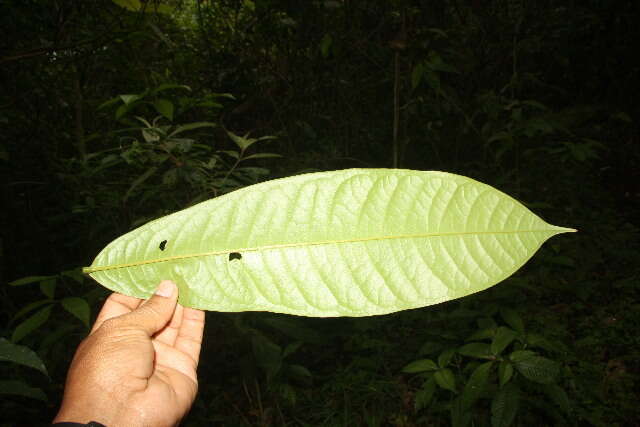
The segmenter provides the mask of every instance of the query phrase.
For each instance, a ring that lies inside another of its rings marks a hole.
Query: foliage
[[[467,316],[477,318],[477,329],[471,329],[468,338],[462,339],[446,334],[434,334],[420,348],[419,353],[423,358],[415,360],[404,367],[402,371],[411,374],[418,374],[422,384],[415,394],[415,412],[436,412],[449,411],[452,425],[467,425],[473,422],[496,426],[511,425],[521,411],[541,410],[552,419],[566,421],[563,417],[569,415],[571,407],[565,390],[556,383],[561,372],[561,365],[556,361],[540,355],[540,351],[556,355],[566,350],[562,344],[549,341],[539,334],[527,332],[521,316],[514,310],[489,306],[482,311],[460,310],[446,313],[445,319]],[[468,332],[460,329],[456,332]]]

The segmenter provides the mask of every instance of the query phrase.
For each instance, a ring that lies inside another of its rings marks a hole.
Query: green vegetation
[[[57,408],[72,351],[87,332],[108,291],[80,272],[109,241],[151,220],[257,182],[308,172],[365,167],[447,171],[477,179],[515,197],[550,223],[575,227],[581,232],[548,241],[528,264],[504,282],[478,294],[430,307],[365,318],[307,318],[264,312],[208,313],[200,375],[200,393],[185,425],[387,426],[552,425],[626,426],[638,423],[640,288],[640,181],[639,106],[639,2],[479,0],[433,2],[402,0],[380,2],[259,0],[98,0],[93,2],[34,0],[1,2],[0,19],[4,37],[0,42],[0,171],[2,178],[0,298],[0,426],[49,422]]]

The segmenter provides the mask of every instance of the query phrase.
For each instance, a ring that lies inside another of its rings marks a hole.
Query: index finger
[[[132,297],[117,293],[112,293],[107,299],[98,315],[90,333],[91,334],[97,330],[106,320],[129,313],[137,308],[141,304],[142,300],[134,297]]]
[[[175,343],[174,347],[189,357],[193,362],[194,370],[198,365],[203,335],[205,317],[205,313],[200,310],[189,308],[184,308],[182,321]]]

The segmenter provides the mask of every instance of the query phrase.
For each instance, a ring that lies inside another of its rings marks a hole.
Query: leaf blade
[[[15,344],[4,338],[0,338],[0,361],[12,362],[18,364],[36,369],[48,376],[48,374],[45,365],[38,355],[32,350],[25,346]]]
[[[486,185],[462,176],[439,172],[374,169],[353,169],[302,175],[258,184],[200,204],[144,225],[109,244],[85,271],[109,289],[140,298],[148,297],[161,278],[172,277],[180,287],[180,302],[185,306],[222,311],[270,311],[310,316],[361,316],[386,313],[435,304],[483,290],[509,276],[530,258],[543,242],[553,235],[574,230],[549,225],[512,198]],[[162,240],[169,240],[168,250],[161,252],[156,248]],[[242,261],[231,264],[228,256],[241,253]],[[203,283],[195,291],[187,283]]]

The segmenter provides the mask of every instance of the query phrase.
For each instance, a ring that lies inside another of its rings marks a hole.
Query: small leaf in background
[[[257,139],[248,138],[248,134],[244,135],[245,136],[240,136],[230,131],[227,131],[227,134],[232,141],[239,147],[241,151],[245,150],[254,143],[257,142]]]
[[[124,102],[125,105],[128,105],[142,98],[140,95],[134,94],[126,94],[124,95],[120,95],[120,99]]]
[[[422,388],[416,392],[415,396],[414,407],[416,412],[424,408],[428,407],[431,401],[436,390],[436,382],[433,376],[432,376],[424,382]]]
[[[174,104],[169,101],[165,99],[158,99],[153,102],[153,105],[157,112],[169,120],[173,122],[174,112]]]
[[[323,58],[327,58],[329,56],[330,50],[333,40],[331,35],[327,33],[328,34],[325,34],[321,40],[319,47],[321,53]]]
[[[511,329],[504,327],[499,327],[496,332],[496,334],[491,344],[491,350],[492,354],[497,355],[501,353],[516,337],[516,332]]]
[[[12,342],[16,343],[20,341],[25,337],[38,328],[47,321],[50,316],[52,310],[52,306],[50,305],[41,309],[21,323],[14,329],[11,340]]]
[[[501,316],[508,325],[513,329],[520,334],[524,334],[525,330],[524,323],[520,315],[514,310],[510,308],[501,308],[500,311]]]
[[[0,380],[0,395],[9,395],[20,396],[34,399],[42,401],[47,403],[48,399],[42,389],[32,387],[25,383],[21,381],[17,380]]]
[[[490,349],[490,345],[485,343],[470,343],[462,346],[458,348],[457,352],[462,355],[471,357],[480,358],[491,358],[492,354]]]
[[[33,283],[38,283],[44,280],[55,278],[55,276],[30,276],[19,279],[9,282],[10,287],[11,286],[20,286]]]
[[[537,355],[538,354],[534,352],[529,350],[516,350],[518,351],[514,351],[509,355],[509,359],[514,363]]]
[[[82,274],[82,268],[73,268],[70,270],[66,270],[62,272],[62,275],[71,279],[75,280],[76,282],[81,284],[84,283],[84,274]]]
[[[568,396],[563,388],[556,384],[549,384],[542,387],[543,392],[557,405],[567,414],[571,411],[571,405]]]
[[[129,188],[123,197],[123,201],[127,201],[127,200],[134,192],[136,188],[142,184],[148,179],[155,174],[158,169],[159,168],[155,166],[151,166],[153,167],[148,168],[144,173],[134,180]]]
[[[464,407],[463,397],[459,396],[451,402],[450,414],[451,418],[451,427],[466,427],[471,423],[472,413]]]
[[[128,105],[124,104],[117,108],[114,114],[115,119],[117,120],[123,117],[129,110],[129,109]]]
[[[438,360],[438,365],[442,368],[448,366],[452,358],[455,354],[456,353],[456,349],[454,348],[450,348],[445,350],[439,355]]]
[[[546,358],[538,356],[530,356],[524,358],[518,359],[518,361],[514,362],[515,368],[526,378],[532,381],[543,384],[550,384],[554,382],[560,371],[560,366],[555,362]]]
[[[412,89],[415,89],[420,83],[422,79],[424,72],[424,66],[422,63],[418,63],[413,69],[411,75],[411,83]]]
[[[514,371],[512,363],[508,361],[503,361],[499,363],[498,371],[498,375],[499,383],[500,387],[502,387],[509,382],[513,375]]]
[[[434,378],[437,383],[441,388],[452,391],[452,392],[456,392],[455,383],[455,378],[453,373],[449,368],[445,368],[439,370],[434,373]]]
[[[213,128],[217,126],[214,122],[195,122],[187,124],[178,126],[167,136],[172,137],[186,131],[188,131],[205,127]]]
[[[85,299],[77,297],[69,297],[61,300],[61,303],[64,309],[77,318],[88,328],[90,325],[90,309],[89,305]]]
[[[281,155],[272,153],[259,153],[255,154],[243,157],[242,160],[258,159],[263,158],[278,158],[282,157]]]
[[[277,375],[281,368],[282,364],[282,348],[265,337],[256,334],[252,339],[252,346],[254,355],[257,363],[265,372],[269,382]]]
[[[292,364],[287,366],[287,375],[291,378],[298,382],[307,386],[311,384],[313,376],[309,369],[301,365]]]
[[[42,306],[46,304],[51,304],[55,301],[51,299],[46,299],[42,300],[35,301],[25,306],[16,313],[12,319],[10,323],[11,324],[16,320],[29,313]]]
[[[550,352],[554,352],[565,351],[566,347],[562,344],[553,341],[553,343],[544,337],[538,334],[532,333],[526,334],[526,342],[529,347],[534,348],[541,348],[545,350]]]
[[[48,374],[45,365],[36,353],[28,347],[15,344],[4,338],[0,338],[0,361],[12,362],[18,364],[36,369],[48,376]]]
[[[494,362],[490,361],[482,364],[477,367],[471,375],[462,392],[461,401],[463,408],[467,410],[471,408],[484,390],[488,382],[490,372]]]
[[[470,336],[465,340],[468,341],[478,341],[487,339],[491,338],[491,339],[495,336],[496,330],[496,328],[486,328],[484,329],[480,329],[476,331]]]
[[[428,371],[434,371],[439,369],[435,362],[430,359],[421,359],[412,362],[406,365],[402,370],[402,372],[407,373],[416,373]]]
[[[51,299],[53,299],[55,295],[56,284],[56,280],[55,278],[51,278],[41,281],[39,285],[40,289],[40,290],[44,295]]]
[[[493,399],[491,407],[491,414],[492,412],[491,423],[492,427],[509,427],[515,419],[519,408],[520,392],[519,388],[512,383],[500,389]]]

